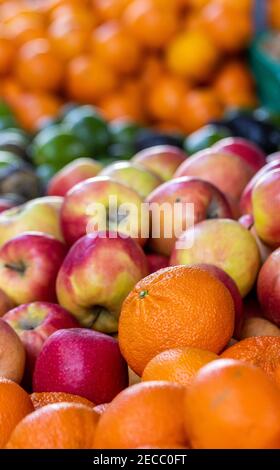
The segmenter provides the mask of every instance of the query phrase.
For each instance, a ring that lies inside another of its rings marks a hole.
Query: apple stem
[[[141,299],[145,298],[148,294],[148,290],[144,290],[139,293],[139,298]]]
[[[8,269],[10,269],[19,273],[20,274],[24,274],[26,270],[26,267],[23,262],[18,262],[20,263],[8,263],[4,264],[4,267]]]

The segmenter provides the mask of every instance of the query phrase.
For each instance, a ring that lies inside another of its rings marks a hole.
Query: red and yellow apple
[[[260,147],[248,140],[240,137],[226,137],[228,138],[222,139],[215,144],[212,149],[218,152],[225,152],[239,157],[242,159],[252,167],[254,171],[258,171],[261,167],[265,165],[266,161],[266,156]]]
[[[44,234],[37,232],[27,232],[6,242],[0,249],[0,287],[11,300],[14,304],[18,305],[39,300],[52,302],[56,300],[55,286],[57,274],[67,252],[66,246],[61,242],[50,235]]]
[[[69,190],[74,186],[79,183],[89,178],[96,177],[103,167],[98,161],[88,158],[78,158],[72,162],[67,165],[55,174],[49,182],[47,188],[47,194],[51,196],[60,196],[64,197]]]
[[[0,246],[15,236],[27,231],[38,231],[52,235],[59,240],[63,241],[62,231],[60,225],[60,214],[63,198],[54,196],[48,196],[31,200],[21,205],[5,211],[0,214]]]
[[[149,274],[151,274],[161,269],[165,268],[169,266],[169,257],[155,253],[149,253],[147,254],[146,254],[148,265],[148,270]]]
[[[116,231],[131,236],[137,240],[140,244],[144,244],[148,236],[149,220],[148,212],[143,214],[142,207],[142,199],[137,192],[125,185],[109,177],[103,176],[99,176],[80,183],[72,188],[65,197],[61,212],[61,223],[65,239],[68,244],[72,244],[80,238],[88,233],[107,230]]]
[[[260,178],[253,189],[252,197],[253,213],[256,231],[261,240],[266,244],[274,248],[280,247],[280,167],[267,173]]]
[[[135,191],[143,198],[147,197],[151,192],[163,182],[161,178],[154,173],[144,167],[134,162],[120,161],[112,164],[103,169],[100,173],[101,176],[108,176],[119,182],[124,184],[131,188]]]
[[[218,152],[211,149],[209,150],[204,150],[195,154],[188,159],[178,169],[175,174],[175,177],[185,176],[189,176],[201,178],[211,183],[224,193],[231,205],[234,214],[237,218],[240,214],[239,203],[242,192],[255,173],[254,169],[246,162],[239,158],[233,158],[232,155],[222,152]]]
[[[176,147],[168,145],[158,145],[143,150],[137,153],[132,159],[133,162],[137,163],[151,171],[159,177],[164,181],[170,180],[173,176],[177,168],[186,160],[187,156],[185,152]]]
[[[15,306],[14,302],[10,299],[2,289],[0,289],[0,318]]]
[[[25,352],[24,347],[19,337],[9,324],[2,319],[0,319],[0,376],[11,380],[15,382],[20,383],[22,379],[24,371],[25,365]]]
[[[177,265],[184,264],[186,265],[203,263],[212,264],[224,270],[235,282],[239,290],[242,297],[244,297],[250,292],[254,285],[260,266],[260,256],[258,246],[253,236],[249,231],[236,221],[228,219],[216,219],[203,221],[183,233],[176,245],[171,257],[171,265]]]
[[[185,230],[192,224],[210,218],[230,218],[232,214],[230,206],[225,196],[213,185],[199,178],[181,177],[169,181],[160,186],[148,196],[146,200],[149,204],[151,211],[151,231],[150,246],[153,251],[168,256],[172,253],[176,240],[181,234]],[[190,203],[192,207],[191,217],[188,210]]]
[[[57,279],[57,297],[60,305],[72,313],[83,326],[107,333],[113,333],[117,332],[120,309],[123,301],[137,282],[148,274],[148,269],[146,257],[139,244],[130,238],[123,238],[119,233],[109,233],[99,232],[84,236],[73,245],[60,268]]]
[[[272,161],[261,168],[250,181],[244,190],[241,197],[240,204],[241,212],[244,214],[252,214],[253,212],[252,201],[252,193],[254,188],[259,180],[265,175],[271,171],[275,169],[280,168],[280,158],[278,159],[272,160]]]
[[[258,298],[265,316],[269,320],[276,324],[280,328],[280,247],[272,253],[264,264],[259,274],[257,288],[258,294]]]

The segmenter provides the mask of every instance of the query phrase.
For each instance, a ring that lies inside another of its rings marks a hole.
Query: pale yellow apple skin
[[[253,210],[256,231],[261,240],[266,244],[274,248],[280,247],[280,169],[275,169],[263,176],[257,183],[253,190],[252,196]]]
[[[260,253],[255,239],[251,233],[238,222],[230,219],[218,219],[214,220],[207,220],[195,225],[193,229],[186,230],[181,237],[181,241],[189,242],[189,247],[193,239],[193,245],[189,248],[175,248],[171,257],[170,265],[177,265],[183,264],[188,265],[202,263],[212,264],[224,270],[227,274],[231,276],[236,283],[242,296],[245,297],[250,291],[254,284],[261,265]]]
[[[101,176],[109,176],[118,181],[127,185],[137,192],[142,198],[146,198],[153,190],[163,183],[163,180],[158,176],[147,169],[136,163],[129,162],[125,161],[121,161],[112,164],[103,169],[100,173]]]
[[[63,241],[63,237],[60,225],[60,212],[63,201],[63,197],[53,196],[47,196],[45,197],[37,198],[19,206],[5,211],[0,214],[0,246],[15,236],[27,231],[36,231],[52,235],[58,240]]]

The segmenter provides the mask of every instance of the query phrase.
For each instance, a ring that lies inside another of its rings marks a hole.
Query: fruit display
[[[253,0],[46,0],[0,1],[0,436],[0,448],[9,453],[19,449],[71,449],[92,451],[112,449],[165,450],[166,455],[177,449],[183,453],[206,449],[280,449],[280,113],[263,104],[246,52],[254,35]],[[280,28],[280,1],[269,0],[268,19],[274,28]],[[267,42],[264,49],[276,62],[279,58],[279,48]]]

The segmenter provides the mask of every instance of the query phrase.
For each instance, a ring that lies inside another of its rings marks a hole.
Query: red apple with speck
[[[132,159],[133,162],[137,163],[151,171],[159,177],[164,181],[170,180],[173,176],[178,167],[185,161],[188,156],[184,151],[176,147],[168,145],[160,145],[147,148],[137,153]]]
[[[266,318],[280,327],[280,247],[272,253],[264,264],[259,274],[257,286],[258,298],[265,316]]]
[[[33,392],[63,392],[78,395],[86,398],[97,405],[110,402],[118,393],[128,386],[128,370],[127,365],[121,354],[117,340],[107,335],[87,329],[76,328],[57,331],[46,341],[36,363],[33,379]]]

